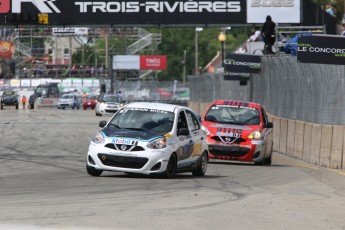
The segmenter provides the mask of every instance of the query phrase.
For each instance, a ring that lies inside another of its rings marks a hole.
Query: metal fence
[[[257,102],[263,105],[270,114],[289,119],[300,120],[313,123],[336,125],[345,125],[345,66],[341,65],[310,64],[298,63],[296,57],[290,56],[264,56],[262,59],[262,69],[261,74],[252,74],[253,81],[246,86],[240,86],[238,81],[225,81],[221,74],[216,75],[188,76],[191,93],[190,97],[192,102],[211,102],[217,99],[231,99]]]

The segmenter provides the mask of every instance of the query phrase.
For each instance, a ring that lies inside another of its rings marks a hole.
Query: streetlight
[[[224,67],[224,60],[225,46],[226,36],[224,32],[222,31],[221,31],[218,37],[218,39],[221,43],[221,53],[222,67]]]
[[[195,74],[198,75],[199,75],[199,71],[198,56],[198,33],[204,29],[201,27],[196,27],[195,30]]]

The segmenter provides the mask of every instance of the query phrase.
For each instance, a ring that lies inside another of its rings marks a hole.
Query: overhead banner
[[[232,0],[228,1],[220,0],[206,0],[192,1],[188,0],[174,1],[146,0],[119,1],[99,0],[95,1],[71,0],[9,0],[5,1],[1,1],[0,10],[2,16],[0,23],[2,25],[6,24],[4,16],[9,13],[13,14],[18,13],[29,13],[46,14],[48,25],[177,25],[181,24],[188,25],[210,25],[214,24],[218,25],[241,24],[246,24],[246,1],[238,0]]]
[[[257,55],[241,54],[228,54],[227,53],[226,58],[224,61],[224,75],[231,75],[234,73],[260,73],[261,71],[261,56]]]
[[[301,63],[311,63],[328,64],[345,65],[345,37],[339,36],[324,36],[318,35],[320,36],[299,36],[298,40],[298,44],[297,61]]]
[[[270,15],[275,23],[301,23],[301,0],[247,0],[247,23],[264,23],[267,15]]]

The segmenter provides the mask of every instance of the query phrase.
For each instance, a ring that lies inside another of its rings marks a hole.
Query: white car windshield
[[[117,113],[109,123],[108,126],[119,129],[129,129],[143,131],[152,131],[166,133],[170,132],[172,129],[174,121],[174,113],[166,111],[153,109],[128,108],[124,108]]]
[[[115,95],[105,95],[102,97],[102,101],[105,102],[121,102],[120,97]]]
[[[73,99],[74,97],[75,96],[71,95],[65,94],[67,95],[64,95],[60,98],[65,99]]]
[[[259,125],[260,123],[260,119],[259,112],[256,108],[248,107],[235,107],[220,105],[213,105],[208,111],[205,117],[205,121],[209,121],[221,123],[235,124],[242,125]]]

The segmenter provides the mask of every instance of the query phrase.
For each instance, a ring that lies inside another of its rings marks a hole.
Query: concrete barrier
[[[321,138],[320,157],[320,165],[326,167],[330,167],[331,148],[332,142],[332,126],[324,125],[322,125],[321,134]]]
[[[287,151],[286,152],[287,156],[294,157],[295,157],[294,151],[295,141],[295,120],[288,120],[287,129],[287,140],[286,144],[287,148],[286,147]]]
[[[280,151],[280,125],[281,121],[280,119],[276,117],[272,117],[273,123],[273,151],[281,152]]]
[[[331,147],[331,151],[330,168],[338,169],[342,168],[342,160],[344,137],[344,127],[342,126],[333,126],[332,141]]]
[[[322,126],[318,124],[313,124],[312,127],[312,133],[311,150],[310,161],[308,162],[318,165],[320,164],[320,157],[321,141],[322,133],[321,135],[321,130]]]
[[[280,151],[278,151],[284,154],[287,154],[287,143],[288,127],[288,121],[285,119],[281,119],[280,126],[280,136],[279,141]],[[275,135],[274,132],[273,135]]]
[[[304,122],[300,121],[296,121],[295,124],[295,135],[293,156],[298,159],[303,159],[303,154],[304,136]]]
[[[304,123],[304,129],[303,146],[303,155],[302,159],[307,162],[310,162],[311,150],[312,132],[312,124],[310,123]]]

